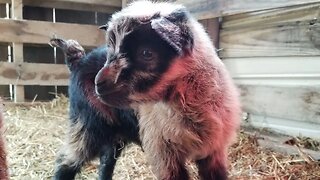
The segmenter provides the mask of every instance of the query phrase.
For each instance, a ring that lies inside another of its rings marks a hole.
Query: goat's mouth
[[[95,91],[97,95],[101,102],[109,106],[119,108],[126,108],[130,106],[130,102],[129,97],[130,92],[129,83],[121,80],[119,80],[119,75],[121,71],[117,72],[119,73],[114,72],[112,68],[111,69],[107,67],[103,67],[97,74],[95,78]]]
[[[96,94],[97,94],[99,100],[103,103],[111,107],[120,108],[122,109],[131,107],[130,106],[131,102],[128,98],[129,92],[127,88],[126,89],[124,85],[122,85],[114,87],[111,88],[106,81],[105,83],[100,83],[95,85]]]

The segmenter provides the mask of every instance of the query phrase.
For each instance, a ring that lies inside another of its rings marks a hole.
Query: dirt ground
[[[12,180],[35,180],[50,179],[53,175],[55,156],[62,144],[67,130],[68,116],[68,98],[61,97],[50,103],[28,106],[20,106],[6,105],[5,110],[5,135],[7,142],[8,159],[10,168],[10,175]],[[242,130],[237,141],[229,151],[230,166],[229,167],[229,175],[230,179],[241,179],[245,180],[254,179],[297,179],[320,180],[320,166],[319,161],[309,160],[302,156],[296,155],[286,155],[261,148],[255,136],[246,134]],[[119,180],[151,180],[155,179],[140,147],[133,145],[127,147],[117,163],[114,175],[114,179]],[[96,179],[98,162],[95,161],[85,167],[80,175],[76,179]],[[189,167],[191,175],[196,179],[196,169],[192,164]]]

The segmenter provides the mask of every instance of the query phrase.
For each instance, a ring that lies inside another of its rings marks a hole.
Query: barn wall
[[[269,128],[287,134],[308,136],[320,139],[320,20],[320,0],[273,0],[267,1],[245,0],[175,0],[176,2],[184,4],[195,17],[206,27],[208,32],[216,31],[216,26],[208,27],[203,22],[210,19],[222,18],[218,40],[219,55],[227,67],[240,90],[244,111],[249,113],[244,125],[250,125]]]
[[[296,6],[280,8],[264,11],[260,11],[229,16],[224,17],[220,33],[220,47],[222,50],[219,54],[230,71],[235,81],[239,86],[241,93],[244,110],[250,114],[247,123],[258,127],[264,127],[271,128],[280,132],[295,135],[302,135],[320,138],[320,28],[320,3],[314,3],[301,6]]]

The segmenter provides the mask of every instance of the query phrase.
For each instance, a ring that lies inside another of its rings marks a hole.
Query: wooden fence
[[[0,62],[0,92],[1,96],[9,97],[13,96],[15,102],[19,102],[31,100],[35,98],[39,100],[48,100],[57,93],[66,91],[69,73],[63,61],[63,56],[48,45],[49,38],[55,36],[69,38],[78,40],[82,45],[88,49],[99,45],[103,43],[105,38],[103,33],[97,29],[97,26],[105,23],[111,13],[120,9],[122,4],[120,0],[93,0],[89,1],[83,0],[5,0],[0,0]]]

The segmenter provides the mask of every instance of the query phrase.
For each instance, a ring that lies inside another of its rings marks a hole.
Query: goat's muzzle
[[[129,88],[127,88],[127,84],[117,81],[118,77],[118,73],[113,72],[109,67],[103,67],[98,73],[95,78],[95,90],[97,95],[102,102],[110,106],[120,108],[125,108],[129,107],[130,101],[128,100]]]

